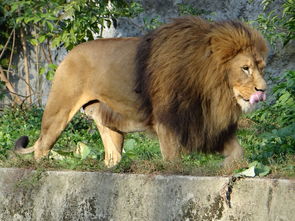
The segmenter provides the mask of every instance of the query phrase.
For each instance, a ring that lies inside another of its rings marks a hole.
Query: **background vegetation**
[[[32,95],[36,95],[32,88],[30,81],[29,64],[28,60],[33,59],[36,66],[36,75],[40,74],[44,74],[47,79],[52,79],[57,66],[54,62],[53,50],[58,49],[62,47],[69,50],[79,43],[102,36],[105,27],[116,26],[117,17],[132,17],[138,14],[142,9],[140,5],[131,1],[119,0],[112,1],[106,0],[95,1],[89,0],[73,0],[69,1],[65,0],[4,0],[0,2],[0,48],[1,52],[0,57],[0,76],[11,96],[15,104],[21,104],[25,101],[33,104]],[[13,70],[12,61],[14,53],[23,56],[25,76],[26,90],[26,95],[22,96],[15,93],[15,90],[9,82],[9,78],[13,76]],[[35,58],[30,56],[29,49],[33,49]],[[40,66],[42,60],[46,61],[43,66]],[[40,97],[38,103],[41,104]]]
[[[255,112],[242,118],[240,122],[238,135],[246,153],[246,160],[235,167],[228,170],[219,169],[223,158],[218,155],[193,154],[182,158],[179,162],[169,163],[162,161],[158,143],[155,139],[139,133],[127,135],[124,146],[123,160],[117,167],[110,169],[105,168],[103,164],[104,151],[100,137],[93,122],[80,112],[69,125],[56,144],[49,158],[44,160],[37,165],[30,156],[16,156],[10,150],[16,139],[22,135],[28,135],[34,142],[38,137],[43,109],[29,101],[32,93],[29,80],[24,79],[28,85],[26,96],[17,95],[9,81],[9,77],[14,68],[11,61],[13,55],[20,52],[26,55],[26,47],[33,47],[36,52],[35,60],[45,57],[47,61],[47,65],[37,68],[39,74],[44,74],[48,79],[52,79],[56,67],[50,52],[52,48],[63,47],[70,50],[74,45],[101,35],[105,26],[116,25],[117,17],[133,17],[142,11],[141,5],[134,3],[127,4],[124,0],[114,1],[111,6],[107,0],[97,2],[85,0],[77,0],[67,1],[57,0],[19,1],[5,0],[0,3],[0,74],[1,78],[0,91],[0,99],[4,91],[8,91],[11,95],[13,106],[0,110],[0,166],[10,166],[58,168],[90,170],[98,170],[118,172],[160,173],[204,174],[208,175],[225,174],[231,174],[248,167],[249,163],[257,161],[271,169],[271,176],[295,177],[295,70],[290,70],[277,77],[266,74],[271,85],[274,85],[269,92],[269,99]],[[278,15],[268,8],[272,0],[263,1],[264,9],[269,12],[266,17],[261,15],[254,22],[269,41],[274,49],[278,51],[292,42],[295,36],[295,0],[288,0],[282,1],[282,14]],[[189,5],[180,4],[179,9],[179,15],[188,14],[200,15],[210,13],[200,11]],[[161,23],[155,18],[143,21],[147,28],[154,28]]]

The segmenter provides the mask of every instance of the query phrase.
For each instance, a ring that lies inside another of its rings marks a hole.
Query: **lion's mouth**
[[[248,102],[252,105],[253,105],[261,101],[265,101],[266,100],[266,96],[265,92],[259,91],[258,91],[254,93],[249,97],[251,98],[247,99],[241,96],[244,101],[247,102]]]

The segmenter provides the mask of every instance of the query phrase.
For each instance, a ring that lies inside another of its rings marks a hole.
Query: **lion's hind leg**
[[[29,153],[34,152],[34,159],[38,160],[47,155],[62,132],[65,128],[68,123],[79,108],[70,106],[64,105],[58,108],[56,104],[55,106],[60,110],[55,109],[51,109],[50,103],[45,110],[43,115],[40,135],[38,139],[32,147],[25,148],[29,142],[28,138],[27,136],[23,136],[18,139],[15,144],[14,150],[16,153],[25,154]]]
[[[54,99],[50,98],[49,99],[47,104],[42,118],[41,133],[39,139],[35,142],[34,147],[35,152],[34,153],[35,159],[37,160],[47,155],[60,135],[72,118],[82,105],[83,102],[77,98],[67,99],[65,95],[60,95],[58,96],[54,96]],[[64,98],[68,102],[64,102]]]
[[[101,136],[105,151],[105,158],[104,162],[107,167],[112,167],[119,163],[121,159],[123,146],[124,137],[122,133],[111,129],[107,127],[102,124],[102,115],[100,107],[101,105],[98,101],[96,102],[84,107],[85,111],[85,112],[88,116],[92,117],[96,124]]]
[[[79,109],[83,104],[84,100],[82,96],[77,96],[69,91],[70,90],[66,90],[62,93],[55,89],[59,86],[60,82],[57,82],[51,91],[49,98],[44,111],[42,119],[40,136],[33,146],[29,148],[25,148],[28,143],[28,138],[25,136],[21,137],[16,143],[15,148],[15,152],[23,154],[34,152],[34,159],[38,160],[47,155],[60,135],[74,115]]]

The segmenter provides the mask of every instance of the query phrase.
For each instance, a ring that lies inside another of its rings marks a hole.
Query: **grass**
[[[256,161],[260,162],[270,167],[272,173],[268,177],[276,178],[280,177],[291,178],[295,178],[295,153],[291,150],[295,148],[291,142],[286,149],[290,151],[284,151],[282,146],[277,142],[271,141],[273,140],[264,136],[265,131],[267,131],[266,125],[261,125],[256,122],[252,120],[250,116],[244,116],[240,121],[238,133],[238,137],[241,144],[244,148],[245,152],[245,157],[247,161],[247,164],[251,162]]]

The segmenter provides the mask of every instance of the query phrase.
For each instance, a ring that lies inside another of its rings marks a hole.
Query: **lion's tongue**
[[[252,104],[252,105],[259,102],[260,101],[265,101],[266,99],[266,95],[265,93],[261,91],[259,91],[255,92],[255,93],[251,95],[250,100],[250,104]]]

